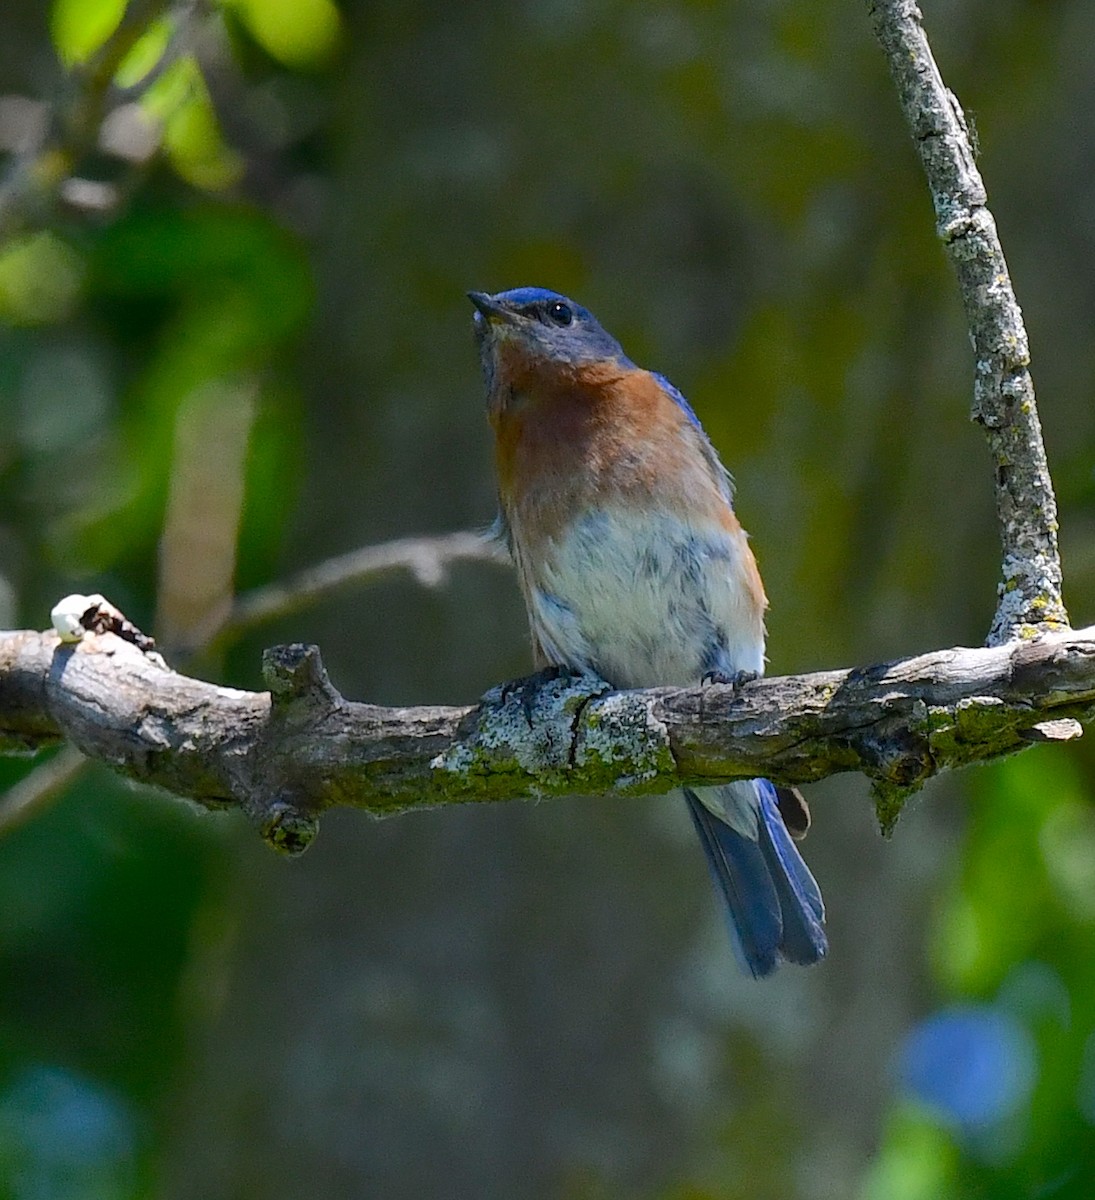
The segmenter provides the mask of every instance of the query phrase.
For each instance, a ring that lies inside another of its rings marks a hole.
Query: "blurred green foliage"
[[[766,572],[773,670],[831,666],[981,639],[989,623],[998,564],[987,456],[965,416],[972,372],[959,305],[933,233],[931,208],[864,12],[836,0],[371,4],[306,0],[8,2],[0,26],[0,626],[36,626],[64,591],[102,591],[177,656],[193,651],[233,590],[384,537],[488,523],[493,490],[463,290],[540,283],[580,295],[640,360],[667,372],[689,396],[739,481],[739,508]],[[759,987],[736,977],[689,831],[665,805],[582,801],[371,824],[339,815],[302,864],[275,863],[238,824],[131,790],[97,768],[0,843],[0,1198],[474,1196],[867,1199],[1087,1197],[1095,1166],[1095,845],[1090,750],[1045,748],[935,786],[881,846],[858,782],[819,786],[808,854],[827,896],[833,952],[825,966]],[[1029,323],[1061,516],[1068,601],[1081,624],[1095,601],[1095,298],[1084,267],[1095,247],[1086,151],[1095,141],[1095,14],[1087,0],[967,0],[925,7],[943,74],[975,117],[991,197]],[[318,640],[342,690],[377,702],[460,701],[527,668],[521,609],[510,579],[467,567],[432,593],[402,578],[332,601],[203,660],[194,669],[254,687],[260,646],[278,639]],[[31,779],[39,763],[2,759],[0,788]]]
[[[115,33],[125,14],[127,4],[125,0],[55,0],[51,7],[50,34],[60,60],[67,65],[86,62]]]
[[[332,0],[227,0],[225,8],[236,16],[259,45],[278,62],[290,68],[305,69],[321,67],[330,62],[340,40],[340,15]]]
[[[1028,1085],[1018,1089],[1011,1104],[983,1128],[955,1128],[947,1113],[903,1104],[892,1115],[889,1135],[863,1196],[923,1200],[941,1195],[1012,1198],[1044,1195],[1078,1200],[1089,1195],[1095,1168],[1095,1006],[1090,985],[1095,973],[1095,818],[1088,788],[1070,758],[1041,749],[979,772],[974,785],[974,807],[961,869],[948,895],[941,898],[930,947],[942,996],[974,1000],[1005,1016],[1032,1050],[1035,1071]]]

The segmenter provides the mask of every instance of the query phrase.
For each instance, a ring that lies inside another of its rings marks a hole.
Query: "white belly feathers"
[[[617,687],[685,685],[699,680],[705,672],[763,671],[764,638],[761,605],[751,587],[745,534],[706,524],[701,527],[676,515],[636,513],[618,508],[603,508],[582,515],[546,546],[531,570],[518,551],[519,566],[524,573],[533,630],[550,661],[594,671]]]

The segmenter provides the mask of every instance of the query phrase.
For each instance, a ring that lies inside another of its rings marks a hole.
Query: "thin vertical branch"
[[[1028,340],[982,180],[976,165],[964,114],[955,96],[945,87],[922,25],[922,14],[914,0],[867,0],[873,27],[887,58],[931,191],[939,234],[957,275],[975,355],[976,369],[972,418],[984,428],[995,465],[995,492],[1003,555],[997,609],[987,641],[991,645],[1069,626],[1062,598],[1056,502],[1046,460],[1029,361]]]

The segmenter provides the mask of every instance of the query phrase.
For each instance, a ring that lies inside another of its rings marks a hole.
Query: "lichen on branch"
[[[866,668],[760,679],[740,687],[717,685],[618,692],[587,674],[492,688],[477,706],[387,708],[345,700],[329,682],[315,646],[276,647],[264,657],[268,693],[222,687],[173,672],[153,649],[111,629],[89,632],[77,643],[63,643],[55,632],[0,633],[0,752],[32,752],[63,740],[132,779],[166,789],[211,808],[240,807],[277,849],[298,852],[312,840],[321,811],[334,806],[353,806],[380,815],[452,804],[610,792],[627,796],[764,775],[784,783],[810,782],[843,771],[860,770],[873,780],[884,825],[891,825],[905,797],[939,771],[1012,753],[1036,741],[1074,738],[1095,714],[1095,633],[1092,629],[992,647],[951,649]]]
[[[885,51],[904,114],[929,184],[940,238],[957,276],[976,362],[972,417],[984,430],[992,457],[997,515],[1003,555],[997,607],[987,641],[991,645],[1069,627],[1063,599],[1056,502],[1046,458],[1031,373],[1027,334],[974,153],[965,116],[955,95],[945,86],[923,28],[921,11],[913,0],[867,0],[874,31]]]

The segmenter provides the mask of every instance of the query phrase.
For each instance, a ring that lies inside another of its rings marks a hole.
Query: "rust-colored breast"
[[[649,372],[612,363],[557,370],[550,376],[517,371],[508,372],[509,402],[492,412],[500,493],[518,541],[530,543],[553,538],[575,517],[594,508],[612,505],[658,506],[737,525],[701,446],[701,436]]]

